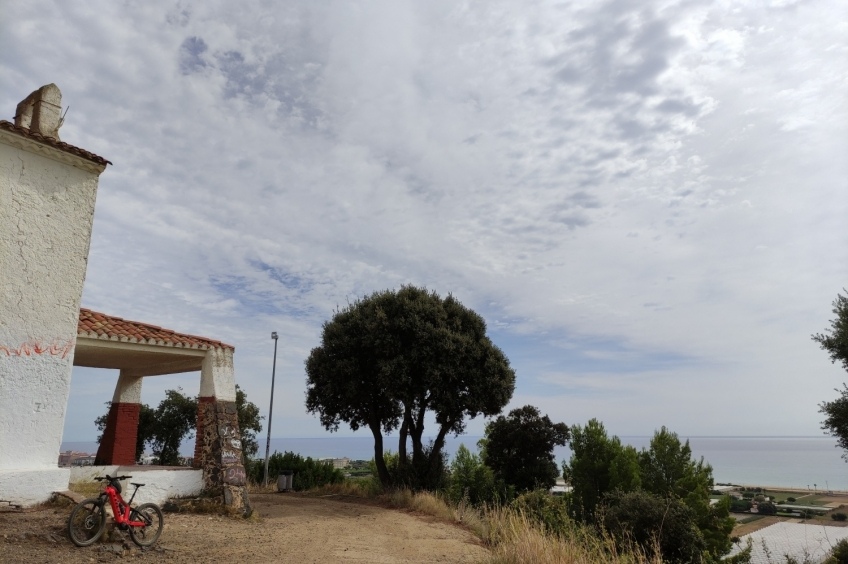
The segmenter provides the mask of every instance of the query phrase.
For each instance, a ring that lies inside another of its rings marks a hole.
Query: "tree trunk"
[[[439,457],[444,446],[444,440],[449,429],[450,425],[444,424],[440,429],[435,441],[433,445],[433,449],[430,454],[430,459],[431,465],[435,459]]]
[[[422,462],[423,450],[422,438],[424,429],[424,423],[425,409],[421,407],[415,418],[415,421],[410,422],[410,435],[412,439],[413,449],[413,464],[417,466]]]
[[[385,461],[383,454],[383,438],[380,429],[379,422],[375,425],[369,425],[375,440],[374,447],[375,454],[374,458],[379,480],[384,487],[389,487],[391,480]]]
[[[409,421],[408,408],[405,408],[405,412],[403,422],[400,428],[399,435],[398,448],[399,462],[401,466],[406,465],[408,460],[407,455],[407,441],[409,426]]]

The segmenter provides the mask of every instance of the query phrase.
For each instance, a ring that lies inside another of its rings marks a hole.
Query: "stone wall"
[[[204,492],[211,496],[220,497],[224,505],[248,515],[252,512],[246,488],[246,474],[242,461],[242,452],[236,403],[232,401],[217,401],[213,398],[200,397],[198,403],[197,442],[195,464],[199,464],[203,470]]]

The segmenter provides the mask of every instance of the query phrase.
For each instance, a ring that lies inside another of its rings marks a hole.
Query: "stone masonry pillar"
[[[100,465],[136,465],[136,448],[141,399],[142,376],[132,376],[121,370],[107,418],[107,422],[94,463]]]
[[[195,465],[199,465],[203,470],[204,490],[207,495],[220,498],[223,505],[242,512],[246,516],[252,514],[246,486],[246,473],[243,465],[233,369],[233,348],[213,348],[208,351],[202,364],[200,394],[198,403],[197,440],[195,451]]]

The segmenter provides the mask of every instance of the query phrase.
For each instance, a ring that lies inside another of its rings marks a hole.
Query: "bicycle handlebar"
[[[123,480],[130,479],[133,477],[127,475],[123,476],[114,476],[114,477],[107,475],[106,475],[102,477],[94,477],[93,479],[96,481],[102,481],[106,480],[111,481],[115,480],[119,481]]]

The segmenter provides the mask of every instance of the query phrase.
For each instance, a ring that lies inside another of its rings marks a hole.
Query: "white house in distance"
[[[110,468],[133,465],[142,379],[151,375],[201,371],[195,463],[199,469],[198,487],[221,497],[224,504],[249,511],[236,410],[232,346],[210,339],[185,334],[80,308],[99,177],[110,161],[59,140],[61,93],[52,83],[37,90],[18,105],[14,123],[0,120],[0,501],[26,507],[47,500],[54,491],[67,490],[71,470],[57,466],[73,365],[116,369],[120,371],[97,463]]]

